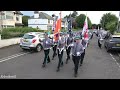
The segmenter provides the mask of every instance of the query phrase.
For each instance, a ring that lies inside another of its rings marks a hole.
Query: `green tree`
[[[77,11],[73,11],[73,14],[72,12],[71,17],[75,18],[78,14],[78,12]]]
[[[113,14],[109,13],[107,13],[103,15],[100,21],[102,28],[107,29],[108,26],[106,26],[108,23],[112,25],[111,23],[114,22],[118,22],[118,18]],[[116,25],[116,27],[117,27],[117,26]]]
[[[78,29],[79,28],[83,28],[83,27],[85,20],[86,17],[85,14],[80,14],[80,15],[76,17],[76,21]],[[88,23],[88,28],[91,28],[92,26],[91,19],[90,21],[89,17],[87,17]]]
[[[116,32],[117,26],[116,28],[117,22],[115,21],[110,21],[112,22],[108,22],[106,25],[106,29],[110,31],[112,35],[113,33],[114,35],[115,30]]]
[[[25,25],[23,26],[28,26],[28,19],[31,17],[29,16],[23,16],[22,19],[22,23]]]

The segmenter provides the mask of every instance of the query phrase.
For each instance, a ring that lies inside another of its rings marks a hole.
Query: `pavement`
[[[44,57],[44,52],[42,51],[37,53],[37,52],[22,51],[22,49],[18,46],[20,45],[14,45],[9,47],[1,48],[0,51],[0,79],[120,79],[120,69],[119,65],[120,63],[120,59],[119,52],[115,52],[109,53],[106,51],[104,47],[102,47],[102,49],[99,48],[97,44],[97,38],[94,34],[92,41],[91,39],[89,47],[86,50],[86,54],[84,60],[83,66],[79,67],[78,76],[77,78],[74,77],[74,73],[73,68],[74,67],[73,62],[71,59],[68,64],[63,63],[65,64],[64,65],[61,69],[60,72],[56,72],[58,61],[58,57],[55,57],[55,60],[51,60],[51,63],[47,64],[48,65],[44,68],[42,68],[42,64]],[[66,52],[64,51],[63,61],[65,62],[66,56]],[[51,49],[50,54],[50,58],[52,58],[52,55],[53,53]]]

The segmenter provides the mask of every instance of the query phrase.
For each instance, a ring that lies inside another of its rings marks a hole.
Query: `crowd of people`
[[[60,39],[56,40],[53,38],[51,39],[49,38],[47,33],[45,33],[45,39],[43,41],[43,48],[45,56],[44,59],[42,67],[44,67],[48,64],[46,63],[50,63],[51,61],[49,55],[50,49],[52,46],[53,52],[52,60],[54,60],[54,58],[58,56],[58,61],[57,70],[56,70],[57,72],[60,71],[60,70],[64,64],[63,61],[63,54],[65,53],[64,50],[65,48],[66,50],[66,56],[67,54],[66,63],[65,61],[66,65],[68,63],[70,59],[72,59],[74,64],[74,76],[77,77],[78,75],[78,67],[81,66],[82,66],[85,54],[85,50],[88,44],[88,41],[84,39],[84,37],[80,34],[82,33],[71,34],[73,33],[64,33],[60,32],[59,34],[59,38]]]

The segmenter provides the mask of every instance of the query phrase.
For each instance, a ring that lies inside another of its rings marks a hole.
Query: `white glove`
[[[46,43],[47,44],[48,44],[47,40]]]
[[[81,55],[80,54],[80,52],[77,52],[77,56]]]
[[[69,45],[72,46],[74,46],[74,44]]]

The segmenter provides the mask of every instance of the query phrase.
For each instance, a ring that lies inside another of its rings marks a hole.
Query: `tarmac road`
[[[43,51],[36,53],[38,52],[29,53],[31,52],[27,51],[25,52],[20,49],[19,45],[16,45],[5,48],[0,49],[0,79],[120,79],[120,68],[118,64],[120,63],[119,59],[118,58],[116,62],[112,57],[113,56],[114,58],[116,54],[111,56],[111,53],[106,52],[105,48],[99,49],[98,45],[97,44],[97,39],[95,35],[94,34],[92,41],[91,39],[89,47],[86,49],[86,53],[84,61],[83,66],[79,67],[78,77],[76,78],[72,75],[74,75],[73,67],[74,67],[72,60],[70,60],[68,64],[63,63],[65,64],[64,65],[61,69],[60,72],[56,72],[58,62],[58,58],[56,56],[55,60],[51,60],[51,63],[47,64],[47,66],[46,68],[42,68],[42,63],[44,58],[44,54]],[[66,56],[66,52],[64,51],[63,61],[65,62]],[[52,58],[52,49],[50,52],[50,58]]]

